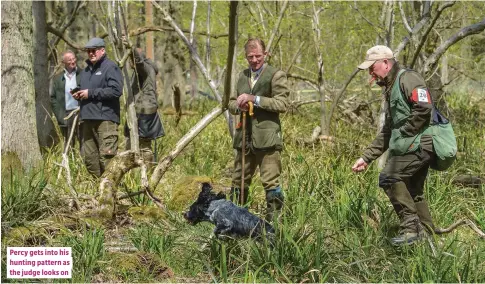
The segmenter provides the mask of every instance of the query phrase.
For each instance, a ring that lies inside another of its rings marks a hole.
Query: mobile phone
[[[73,89],[71,89],[70,93],[73,94],[81,90],[79,89],[81,88],[77,87]]]

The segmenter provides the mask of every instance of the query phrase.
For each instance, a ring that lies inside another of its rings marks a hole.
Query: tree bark
[[[190,91],[191,96],[190,101],[190,106],[188,107],[192,108],[192,105],[198,93],[198,76],[196,68],[196,66],[193,60],[191,60],[190,63],[190,82],[191,86]],[[194,0],[193,3],[192,15],[190,27],[189,41],[191,45],[194,50],[197,50],[197,46],[195,43],[194,33],[197,7],[197,1]]]
[[[147,33],[146,34],[146,54],[147,58],[154,60],[154,37],[153,32],[149,32]],[[148,26],[153,26],[153,7],[150,0],[145,0],[145,13],[146,17],[145,18],[147,27]]]
[[[168,33],[165,43],[165,47],[163,55],[162,69],[161,71],[163,83],[162,92],[163,96],[162,100],[163,104],[163,108],[172,107],[172,97],[173,95],[172,86],[177,83],[181,88],[182,92],[182,96],[181,100],[184,101],[185,97],[185,89],[186,81],[183,75],[183,69],[186,65],[185,57],[182,53],[181,43],[176,33]],[[179,18],[179,3],[170,2],[168,3],[160,3],[163,5],[168,5],[169,12],[172,17],[176,19]],[[156,6],[152,1],[152,5]]]
[[[46,14],[45,1],[32,1],[32,12],[34,20],[34,33],[35,37],[34,54],[34,75],[35,97],[37,132],[39,144],[42,148],[46,147],[47,148],[54,145],[56,135],[54,126],[51,117],[52,111],[49,93],[48,51]]]
[[[318,71],[318,91],[320,98],[320,124],[321,134],[325,135],[329,135],[329,126],[327,123],[326,115],[327,117],[325,101],[324,78],[323,79],[324,71],[324,66],[323,57],[322,53],[320,49],[321,35],[321,30],[319,18],[319,14],[323,11],[323,7],[317,10],[315,5],[315,1],[312,1],[313,14],[312,17],[312,27],[314,32],[313,34],[315,49],[317,57]]]
[[[13,154],[19,159],[23,167],[29,169],[42,160],[37,137],[35,106],[35,98],[33,68],[33,34],[32,1],[9,1],[2,3],[2,16],[1,20],[2,32],[2,47],[1,51],[2,57],[1,67],[2,77],[1,91],[2,113],[2,130],[1,137],[2,147],[1,154]]]
[[[229,5],[230,5],[229,21],[229,34],[228,49],[226,69],[227,71],[225,78],[224,85],[224,95],[222,101],[222,108],[226,109],[228,105],[229,99],[231,93],[235,92],[235,85],[232,74],[235,72],[236,52],[237,47],[236,46],[237,42],[238,30],[238,1],[231,1]],[[224,115],[225,115],[228,123],[228,127],[231,137],[235,136],[234,135],[234,126],[232,120],[232,116],[229,115],[227,110]]]
[[[206,44],[205,64],[207,68],[207,71],[210,75],[211,71],[210,61],[211,55],[210,39],[211,29],[211,25],[210,27],[211,21],[211,0],[208,0],[207,5],[207,14],[206,27],[207,31]]]

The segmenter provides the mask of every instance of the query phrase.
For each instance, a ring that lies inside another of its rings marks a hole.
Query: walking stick
[[[245,165],[246,145],[246,112],[245,110],[242,114],[242,138],[243,136],[242,143],[242,165],[241,180],[240,197],[239,199],[240,205],[243,205],[244,197],[245,191],[244,193],[245,173]],[[248,102],[249,110],[248,108],[249,114],[249,116],[253,116],[253,104],[252,102]]]

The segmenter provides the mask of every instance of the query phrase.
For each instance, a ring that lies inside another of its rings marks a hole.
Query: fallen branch
[[[70,131],[68,139],[64,146],[64,150],[62,154],[62,163],[58,173],[57,180],[59,180],[62,172],[63,167],[66,171],[66,176],[68,187],[71,193],[71,196],[75,203],[73,207],[79,210],[79,201],[77,197],[77,193],[72,185],[72,181],[70,171],[68,157],[68,153],[73,136],[76,128],[79,115],[80,108],[78,107],[70,112],[68,116],[63,119],[67,121],[74,115],[75,115],[73,122],[73,126]]]
[[[152,175],[150,180],[149,187],[155,189],[159,182],[174,160],[182,151],[201,131],[221,114],[222,114],[223,110],[222,108],[216,107],[196,124],[192,129],[181,138],[175,146],[175,149],[168,155],[159,162]]]
[[[454,223],[447,228],[437,228],[433,231],[437,234],[451,233],[449,232],[451,232],[458,227],[462,225],[467,225],[481,237],[479,238],[485,239],[485,233],[481,230],[480,230],[476,224],[469,219],[468,218],[464,218]]]
[[[480,188],[483,183],[484,185],[485,181],[485,180],[478,176],[468,175],[460,175],[453,179],[453,184],[455,184],[468,187],[476,188]]]

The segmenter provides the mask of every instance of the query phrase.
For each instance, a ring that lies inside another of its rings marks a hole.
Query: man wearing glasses
[[[440,145],[436,140],[442,133],[434,132],[437,125],[445,125],[449,123],[433,105],[432,99],[423,77],[415,71],[401,67],[395,59],[392,51],[386,46],[379,45],[368,49],[364,62],[357,67],[362,70],[368,70],[372,83],[375,79],[378,85],[384,87],[384,96],[387,106],[384,126],[372,143],[366,148],[361,156],[352,167],[353,172],[363,172],[372,161],[376,159],[389,149],[389,158],[379,177],[379,185],[386,193],[400,221],[399,235],[391,239],[391,243],[395,245],[411,244],[427,237],[427,232],[432,233],[435,229],[428,205],[424,195],[424,185],[430,167],[437,170],[437,155]]]
[[[105,170],[111,158],[116,155],[118,146],[118,126],[120,122],[120,104],[119,99],[122,94],[123,88],[123,79],[120,68],[112,61],[107,58],[105,51],[105,43],[103,39],[99,38],[93,38],[88,41],[85,47],[88,56],[87,67],[82,70],[80,74],[80,90],[74,93],[73,97],[80,102],[80,117],[83,122],[82,133],[84,142],[82,149],[82,155],[87,168],[90,173],[97,177],[101,176]]]

